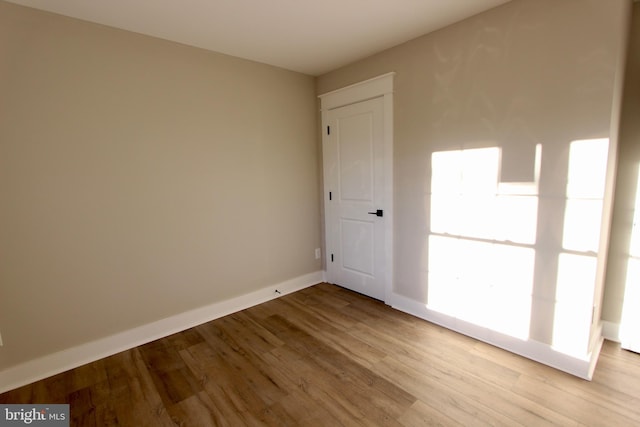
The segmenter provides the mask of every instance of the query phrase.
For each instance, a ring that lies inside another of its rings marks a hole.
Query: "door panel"
[[[327,193],[331,195],[326,205],[327,251],[329,255],[327,263],[327,279],[331,282],[378,299],[384,299],[384,284],[386,267],[384,233],[386,217],[373,215],[378,209],[385,210],[383,187],[384,182],[383,159],[384,153],[383,98],[369,100],[330,110],[327,116],[327,133],[325,137],[324,156]]]
[[[374,227],[371,221],[357,221],[341,218],[340,231],[341,231],[340,240],[342,252],[342,265],[344,269],[357,273],[372,276],[374,275],[373,267],[374,263],[374,256],[373,251],[374,243],[373,239],[374,231]]]
[[[340,179],[340,195],[342,200],[373,202],[373,184],[372,175],[373,167],[372,163],[373,151],[373,130],[372,126],[373,116],[370,112],[349,116],[339,117],[337,124],[337,142],[339,150]]]

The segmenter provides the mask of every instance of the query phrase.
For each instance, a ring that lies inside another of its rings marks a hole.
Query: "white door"
[[[325,116],[323,145],[325,177],[325,208],[327,281],[381,300],[385,300],[385,278],[390,260],[385,255],[385,223],[390,217],[384,215],[390,201],[384,199],[385,174],[384,127],[384,103],[381,97],[329,110]]]

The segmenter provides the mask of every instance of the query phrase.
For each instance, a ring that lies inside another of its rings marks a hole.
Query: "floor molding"
[[[532,340],[523,340],[508,336],[480,326],[428,309],[425,304],[408,298],[398,294],[393,293],[388,304],[394,308],[460,333],[501,348],[584,379],[591,380],[603,341],[601,336],[597,341],[592,352],[582,357],[568,355],[554,350],[551,345]]]
[[[179,314],[110,336],[67,349],[0,371],[0,393],[5,392],[85,364],[184,330],[279,297],[314,285],[323,281],[323,271],[318,271],[268,286],[256,291]]]
[[[602,321],[603,327],[602,334],[605,339],[616,342],[620,343],[621,342],[619,334],[620,324],[618,323],[607,321]]]

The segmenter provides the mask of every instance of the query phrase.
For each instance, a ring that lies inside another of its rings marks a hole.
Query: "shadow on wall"
[[[553,307],[551,327],[552,347],[561,353],[580,356],[585,354],[589,345],[604,197],[609,139],[591,139],[570,142],[565,198],[540,197],[540,165],[544,153],[541,144],[536,145],[533,180],[529,182],[501,182],[502,148],[495,147],[433,152],[431,158],[430,234],[428,241],[428,308],[465,321],[523,340],[532,338],[532,312],[536,304]],[[540,203],[554,203],[555,212],[564,212],[561,237],[547,227],[540,227]],[[548,265],[544,277],[536,277],[536,263],[547,263],[552,258],[554,282],[549,284]]]

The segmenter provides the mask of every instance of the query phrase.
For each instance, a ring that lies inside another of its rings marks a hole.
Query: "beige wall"
[[[563,220],[570,142],[577,140],[612,137],[612,105],[616,100],[616,81],[623,51],[628,5],[627,0],[515,0],[507,4],[319,77],[317,81],[317,93],[321,94],[386,72],[395,71],[394,149],[395,239],[394,291],[415,301],[427,302],[430,217],[429,213],[431,154],[436,151],[495,146],[503,147],[503,170],[515,180],[523,179],[531,169],[534,144],[542,144],[542,161],[539,200],[531,339],[551,344],[556,308],[556,281],[559,255],[562,251]],[[582,309],[590,317],[592,307],[588,303]],[[568,300],[561,303],[569,310],[575,302]]]
[[[624,295],[629,253],[629,247],[635,207],[638,176],[638,169],[640,162],[640,104],[640,3],[635,2],[633,8],[633,18],[629,42],[620,133],[619,157],[613,221],[609,259],[609,266],[606,279],[606,291],[602,315],[603,319],[615,323],[620,323]]]
[[[0,348],[0,370],[43,355],[312,272],[322,268],[313,251],[320,246],[320,232],[314,79],[308,76],[215,53],[0,2],[0,329],[5,346]]]

